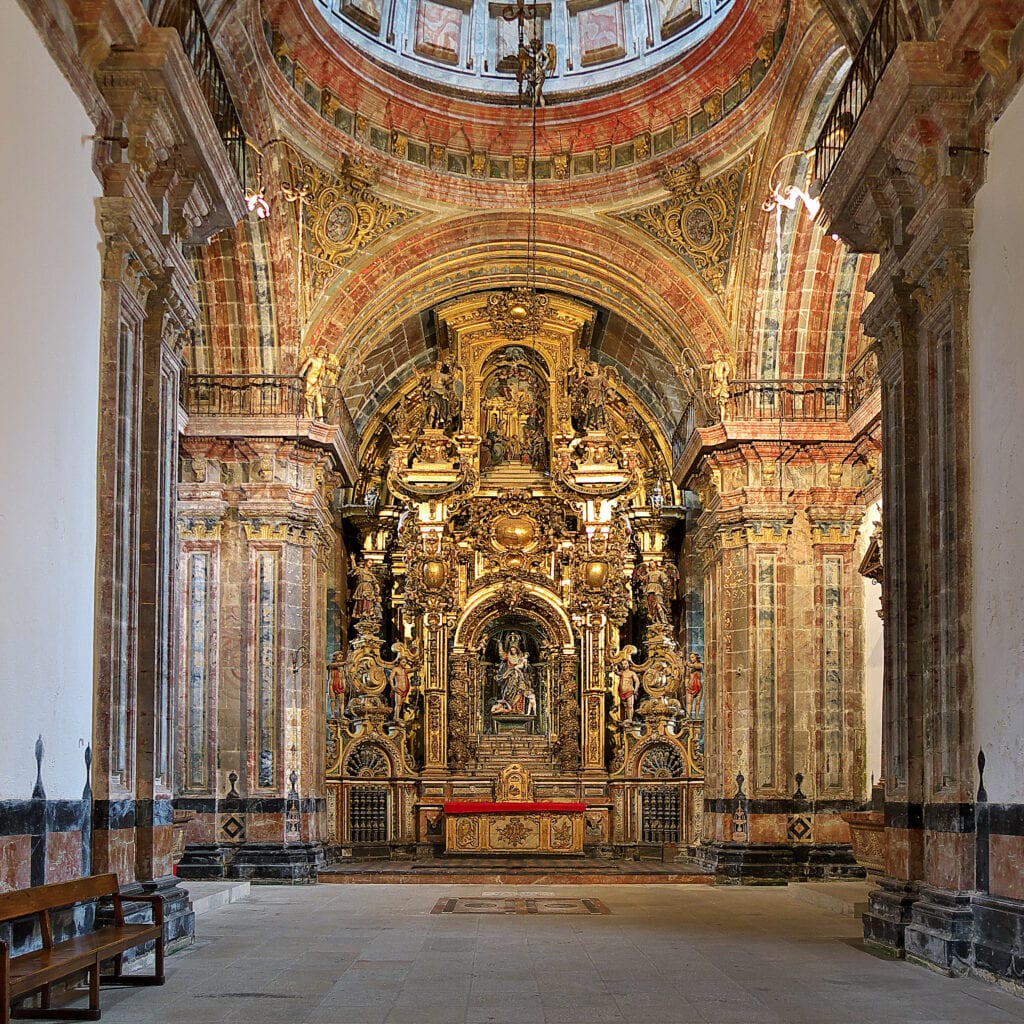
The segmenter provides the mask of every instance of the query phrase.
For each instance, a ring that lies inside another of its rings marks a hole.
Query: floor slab
[[[1024,1017],[1024,1000],[976,978],[948,978],[904,962],[881,959],[862,948],[859,922],[831,907],[802,899],[791,887],[751,888],[659,884],[525,887],[521,889],[489,885],[254,886],[246,897],[211,910],[198,919],[196,944],[168,959],[165,987],[103,991],[103,1020],[111,1024],[182,1021],[304,1024],[649,1024],[679,1021],[697,1024],[796,1024],[826,1020],[833,1024],[969,1021],[973,1024],[1018,1024]],[[441,899],[483,899],[495,891],[510,899],[594,899],[608,914],[431,913]]]

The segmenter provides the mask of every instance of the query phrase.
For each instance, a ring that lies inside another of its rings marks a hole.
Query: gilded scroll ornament
[[[356,254],[372,245],[376,240],[415,219],[419,215],[411,209],[383,199],[375,194],[376,174],[371,166],[345,156],[340,168],[333,174],[311,161],[301,160],[300,172],[292,177],[309,182],[310,188],[305,205],[304,220],[307,235],[304,245],[311,259],[311,280],[314,294],[318,293],[339,269],[343,269]]]
[[[723,296],[728,283],[733,239],[737,224],[745,165],[740,165],[712,178],[699,181],[699,172],[690,161],[666,173],[664,180],[674,194],[667,200],[614,216],[638,228],[664,245],[690,265],[716,294]]]
[[[488,298],[487,314],[494,332],[507,338],[511,341],[520,341],[539,331],[549,302],[548,298],[529,288],[515,288],[508,291],[492,293]]]

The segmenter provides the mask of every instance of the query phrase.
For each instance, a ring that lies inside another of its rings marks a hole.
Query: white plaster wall
[[[80,798],[85,781],[84,750],[91,738],[92,718],[100,267],[94,199],[100,190],[90,165],[92,125],[22,9],[10,0],[0,5],[0,341],[4,381],[0,413],[0,799],[30,798],[35,780],[34,745],[39,734],[44,742],[43,783],[48,798]]]
[[[863,601],[863,657],[866,745],[866,784],[868,788],[882,776],[882,753],[881,749],[884,654],[883,622],[878,613],[881,606],[881,585],[862,577]],[[876,524],[881,518],[881,503],[876,501],[867,508],[857,539],[856,557],[858,566],[865,554]]]
[[[975,701],[975,742],[986,754],[985,786],[992,802],[1024,802],[1024,460],[1024,194],[1021,190],[1021,168],[1024,163],[1024,92],[1019,93],[991,132],[987,181],[978,194],[971,259],[971,454],[974,563],[973,602]]]

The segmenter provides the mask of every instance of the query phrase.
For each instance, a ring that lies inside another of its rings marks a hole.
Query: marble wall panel
[[[754,814],[748,816],[749,843],[787,843],[787,815],[783,814]]]
[[[850,843],[850,827],[838,814],[817,814],[813,816],[814,828],[814,841],[822,843]]]
[[[217,815],[212,813],[197,813],[195,817],[189,821],[187,828],[187,843],[217,843]]]
[[[1024,901],[1024,836],[1019,836],[991,834],[989,838],[989,890],[990,894]]]
[[[207,788],[208,783],[208,767],[206,759],[210,656],[209,647],[210,621],[209,585],[210,581],[210,555],[205,552],[193,551],[188,555],[187,584],[188,588],[187,633],[186,640],[187,662],[185,683],[188,695],[185,722],[185,788],[194,790]]]
[[[962,891],[974,888],[974,859],[975,837],[973,832],[963,833],[928,831],[925,836],[925,880],[931,885],[953,891]]]
[[[285,817],[283,813],[253,813],[246,816],[246,843],[272,842],[280,843],[284,841],[285,832]]]
[[[132,828],[109,830],[97,830],[94,835],[93,873],[116,873],[122,886],[135,881],[136,831]]]
[[[775,784],[777,738],[775,725],[777,697],[776,559],[774,555],[762,554],[756,558],[755,661],[757,677],[756,705],[757,727],[757,787],[769,787]]]
[[[78,830],[64,832],[50,832],[46,838],[46,882],[49,883],[76,879],[82,876],[82,833]]]
[[[27,835],[0,837],[0,892],[24,888],[31,884],[31,837]]]

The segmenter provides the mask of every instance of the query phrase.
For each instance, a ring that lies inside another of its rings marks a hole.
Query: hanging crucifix
[[[532,108],[544,107],[543,85],[549,75],[554,71],[557,54],[556,48],[553,43],[544,44],[542,20],[550,15],[550,4],[527,3],[522,0],[517,0],[516,4],[503,7],[501,15],[504,20],[518,22],[518,51],[516,73],[520,106],[527,96]],[[528,19],[533,23],[533,33],[527,42],[525,35],[525,26]]]

